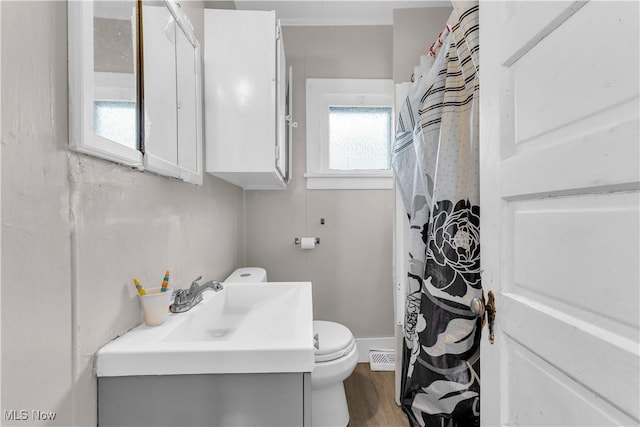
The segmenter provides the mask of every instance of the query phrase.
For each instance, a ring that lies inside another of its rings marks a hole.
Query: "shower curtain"
[[[414,71],[414,81],[398,118],[392,161],[397,183],[410,222],[407,286],[401,393],[401,402],[412,426],[479,426],[479,397],[480,389],[479,366],[479,346],[482,321],[469,310],[472,298],[482,298],[480,274],[479,221],[479,167],[478,163],[479,49],[478,1],[453,1],[454,8],[446,27],[430,50],[434,58],[422,62]]]

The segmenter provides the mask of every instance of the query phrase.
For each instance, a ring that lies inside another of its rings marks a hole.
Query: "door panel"
[[[520,397],[513,400],[508,416],[508,425],[522,425],[537,426],[550,425],[549,420],[553,420],[553,425],[560,426],[590,426],[633,425],[632,419],[604,402],[600,401],[597,395],[569,377],[565,373],[516,342],[512,342],[507,346],[508,350],[506,354],[507,364],[508,389],[513,391]],[[557,403],[563,401],[563,406]]]
[[[579,383],[601,399],[610,402],[612,406],[618,406],[632,416],[637,417],[637,389],[638,385],[637,366],[637,354],[634,354],[634,341],[616,335],[593,323],[583,321],[544,302],[548,301],[525,292],[515,293],[504,292],[500,308],[503,323],[509,319],[502,327],[502,331],[513,341],[526,348],[532,353],[545,360],[568,377]],[[535,377],[532,378],[533,383],[524,383],[523,387],[509,392],[512,398],[527,403],[520,392],[535,383]],[[577,410],[558,400],[558,405],[571,413]],[[550,424],[542,425],[557,425],[555,420],[549,420]],[[562,384],[562,378],[557,377],[558,384]],[[553,394],[554,389],[546,391]]]
[[[631,236],[640,236],[638,197],[631,193],[614,193],[518,202],[512,202],[513,228],[513,246],[506,245],[505,250],[513,253],[513,276],[508,278],[502,290],[518,292],[523,290],[549,298],[560,305],[569,305],[572,316],[598,324],[610,320],[620,324],[615,332],[632,337],[627,329],[639,327],[637,307],[640,296],[639,287],[629,287],[629,283],[640,283],[640,270],[628,271],[628,266],[634,265],[640,258],[637,240]],[[588,290],[604,290],[595,294]],[[567,276],[567,265],[572,268]]]
[[[633,66],[626,66],[627,49],[637,52],[638,42],[638,28],[630,25],[619,25],[618,21],[623,9],[606,2],[596,2],[579,11],[529,50],[511,66],[507,68],[512,75],[514,103],[515,143],[522,143],[548,132],[612,107],[637,96],[637,92],[630,89],[628,82],[637,81],[637,75]],[[595,22],[603,31],[593,29]]]
[[[583,121],[576,122],[547,135],[540,141],[531,141],[532,145],[537,144],[536,148],[524,150],[502,162],[503,173],[508,176],[522,176],[528,179],[505,179],[500,182],[503,197],[510,199],[537,194],[580,194],[590,189],[597,191],[607,191],[606,186],[612,186],[613,190],[626,188],[633,189],[638,179],[638,159],[640,155],[640,146],[637,141],[639,125],[637,99],[621,105]]]
[[[640,345],[639,341],[640,183],[638,52],[638,2],[483,2],[480,7],[481,43],[481,182],[483,287],[496,293],[496,345],[482,343],[482,425],[638,425],[639,419]]]

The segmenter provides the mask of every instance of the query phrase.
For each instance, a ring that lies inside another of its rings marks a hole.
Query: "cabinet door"
[[[131,0],[125,2],[68,2],[68,37],[69,125],[70,149],[138,168],[142,167],[142,156],[139,150],[139,138],[137,112],[140,107],[137,103],[138,77],[139,71],[137,62],[137,27],[136,23],[137,3]],[[127,11],[128,19],[104,19],[105,16],[119,16]],[[122,37],[113,37],[114,24]],[[115,60],[116,70],[112,69]],[[131,36],[123,37],[128,32]]]
[[[177,128],[178,150],[178,165],[180,169],[180,178],[185,181],[198,184],[202,184],[201,135],[201,120],[199,116],[201,108],[199,92],[200,88],[199,81],[199,48],[193,45],[184,32],[178,27],[176,34],[177,96]]]
[[[287,98],[288,84],[285,54],[282,35],[280,26],[278,24],[277,29],[276,51],[277,71],[277,94],[276,98],[277,106],[276,112],[277,128],[276,132],[275,165],[277,171],[283,179],[287,182],[289,178],[288,161],[287,129],[288,125],[286,117],[288,100]]]
[[[143,3],[143,17],[144,83],[143,92],[144,114],[144,149],[145,169],[164,175],[179,177],[177,141],[176,88],[176,51],[175,47],[176,33],[176,22],[168,8],[163,4],[158,5],[147,3]]]
[[[229,173],[238,178],[234,183],[244,186],[259,183],[251,181],[247,176],[273,174],[274,168],[276,129],[276,69],[275,12],[223,10],[205,10],[205,60],[206,83],[205,87],[206,153],[206,163],[207,171],[215,174],[220,173],[224,179],[231,179]]]
[[[285,142],[286,156],[286,167],[285,182],[288,183],[291,179],[293,172],[293,167],[292,163],[293,155],[292,147],[293,141],[293,128],[297,127],[297,123],[293,121],[293,67],[289,65],[287,72],[286,100],[285,111],[285,115],[286,129],[285,134],[286,138]]]

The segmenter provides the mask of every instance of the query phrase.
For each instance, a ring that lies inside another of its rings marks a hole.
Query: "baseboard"
[[[386,349],[395,350],[395,337],[376,337],[374,338],[355,338],[358,350],[358,363],[369,363],[369,351],[372,349]]]

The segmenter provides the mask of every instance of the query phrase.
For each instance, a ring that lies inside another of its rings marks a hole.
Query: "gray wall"
[[[96,425],[96,379],[92,374],[93,356],[98,348],[142,321],[132,278],[136,274],[143,282],[160,283],[165,269],[170,269],[172,282],[184,286],[198,274],[213,278],[222,278],[243,263],[243,195],[240,189],[207,175],[202,187],[179,182],[68,151],[67,78],[67,35],[66,2],[2,2],[1,45],[2,123],[1,195],[2,245],[2,307],[2,409],[57,411],[55,422],[15,421],[14,425]],[[202,42],[203,20],[202,2],[183,2],[184,7]]]
[[[393,300],[392,263],[394,194],[392,190],[307,190],[304,176],[306,165],[305,78],[392,78],[392,26],[359,26],[355,27],[285,27],[283,33],[288,64],[293,66],[293,116],[298,125],[293,134],[293,181],[287,190],[266,192],[246,191],[246,265],[266,267],[271,281],[310,280],[313,284],[314,318],[341,322],[351,329],[356,337],[380,337],[393,335]],[[293,244],[294,237],[319,236],[322,243],[313,250],[304,251]],[[326,224],[320,226],[320,218],[325,218]]]
[[[439,33],[444,29],[452,9],[451,7],[432,7],[428,8],[404,9],[395,9],[393,16],[394,21],[393,32],[393,78],[395,82],[404,82],[409,81],[415,65],[419,63],[420,55],[427,54],[432,43],[436,40]]]

